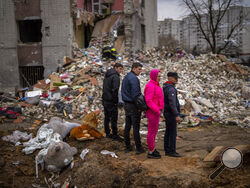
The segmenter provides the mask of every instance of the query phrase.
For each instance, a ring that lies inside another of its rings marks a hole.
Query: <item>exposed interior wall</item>
[[[84,48],[85,41],[84,38],[84,24],[83,24],[76,26],[75,33],[75,41],[77,44],[79,48]]]
[[[158,32],[157,11],[157,1],[147,0],[145,0],[145,5],[144,18],[144,22],[146,33],[146,40],[145,49],[149,49],[153,47],[157,47],[158,45]]]
[[[13,1],[7,0],[1,0],[0,3],[0,58],[0,90],[5,90],[17,87],[19,87],[20,82],[19,77],[18,70],[17,49],[17,28],[15,18],[14,9],[14,5]]]
[[[124,20],[124,15],[122,14],[114,14],[116,15],[111,15],[104,19],[97,22],[95,25],[92,35],[92,37],[102,37],[103,34],[105,34],[109,33],[116,22],[120,20],[122,23]]]
[[[76,3],[77,1],[77,6],[79,9],[83,9],[84,8],[84,4],[85,0],[77,0]]]
[[[124,1],[122,0],[123,1],[119,0],[114,0],[114,2],[111,7],[111,10],[114,11],[123,11],[124,9]]]
[[[53,72],[56,71],[57,67],[62,65],[62,60],[64,56],[72,56],[71,52],[72,52],[73,28],[73,24],[70,11],[71,7],[70,1],[66,0],[42,0],[40,5],[41,7],[41,18],[43,22],[42,27],[43,38],[42,41],[43,55],[44,75],[46,77]]]

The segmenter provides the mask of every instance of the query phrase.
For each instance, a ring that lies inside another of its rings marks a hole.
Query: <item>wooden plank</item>
[[[250,152],[250,145],[239,145],[235,146],[235,148],[241,151],[243,155],[246,153]]]
[[[207,162],[217,162],[221,160],[221,157],[222,153],[229,147],[220,146],[215,147],[205,158],[204,161]],[[237,145],[232,147],[233,148],[235,148],[241,151],[243,155],[246,153],[250,152],[250,145]]]
[[[218,146],[216,147],[205,157],[204,161],[209,162],[220,160],[220,157],[218,160],[218,156],[222,154],[221,153],[225,150],[222,150],[226,147],[222,146]]]

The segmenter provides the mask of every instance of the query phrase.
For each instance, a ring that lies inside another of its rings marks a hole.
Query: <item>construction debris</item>
[[[116,61],[124,65],[124,71],[121,76],[122,79],[130,69],[133,62],[141,62],[143,65],[143,72],[139,77],[142,91],[149,80],[149,73],[151,69],[156,68],[161,70],[162,74],[161,85],[167,80],[167,72],[172,71],[177,71],[180,77],[177,87],[181,104],[182,112],[190,117],[194,117],[199,120],[194,123],[193,118],[189,118],[189,123],[195,126],[200,119],[197,115],[203,115],[212,117],[209,121],[216,121],[223,124],[230,123],[231,119],[236,119],[237,125],[242,126],[249,126],[248,121],[243,119],[250,114],[248,106],[249,94],[249,89],[248,76],[250,71],[248,67],[237,65],[237,70],[228,70],[228,61],[224,55],[204,54],[194,58],[184,52],[182,57],[178,57],[179,53],[170,52],[174,55],[169,57],[167,51],[160,49],[153,49],[148,51],[142,51],[129,57],[124,55],[118,55]],[[47,120],[54,116],[63,118],[80,120],[88,113],[103,109],[101,100],[102,90],[102,84],[104,77],[104,72],[111,67],[112,62],[102,60],[101,55],[102,49],[107,40],[112,44],[112,40],[106,36],[103,38],[93,38],[90,43],[89,48],[80,50],[74,42],[73,49],[74,58],[65,57],[62,61],[64,62],[64,67],[61,67],[59,72],[51,74],[49,78],[39,82],[33,86],[33,90],[22,90],[27,98],[21,103],[17,103],[13,101],[0,102],[1,107],[13,106],[18,107],[22,107],[22,112],[25,117],[35,117],[40,120]],[[100,122],[97,128],[102,128],[104,116],[102,112],[99,117]],[[124,110],[121,110],[119,116],[123,121],[125,118]],[[116,19],[119,20],[118,14]]]

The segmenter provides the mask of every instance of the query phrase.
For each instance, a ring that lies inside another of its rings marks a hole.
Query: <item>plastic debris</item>
[[[106,155],[110,155],[114,158],[118,158],[118,156],[113,152],[111,152],[107,150],[103,150],[102,149],[101,154]]]
[[[61,136],[57,133],[53,134],[53,130],[52,129],[48,129],[43,126],[41,127],[40,127],[35,138],[30,139],[28,142],[24,142],[23,145],[25,147],[22,151],[26,154],[30,154],[34,152],[37,149],[41,149],[46,148],[51,144],[49,143],[55,142],[59,142],[61,138]]]
[[[82,150],[82,151],[80,155],[80,156],[83,161],[86,155],[89,151],[89,149],[86,149]]]
[[[32,133],[28,134],[27,132],[22,132],[17,130],[15,131],[10,135],[4,136],[3,135],[2,140],[14,143],[16,146],[22,144],[18,141],[26,141],[32,138]]]

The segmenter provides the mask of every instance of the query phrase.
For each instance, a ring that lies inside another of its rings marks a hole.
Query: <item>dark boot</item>
[[[123,142],[125,140],[123,138],[118,135],[113,135],[113,140],[120,141],[118,142]]]
[[[142,146],[138,148],[136,148],[136,154],[146,153],[144,152],[146,152],[144,148]]]
[[[149,152],[147,155],[148,158],[156,159],[160,159],[161,157],[160,153],[156,150],[155,150],[150,154]]]
[[[130,145],[128,146],[126,146],[125,153],[127,153],[133,151],[133,147]]]

